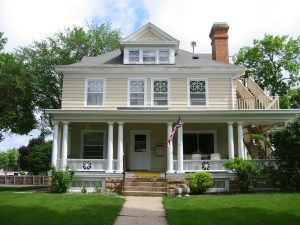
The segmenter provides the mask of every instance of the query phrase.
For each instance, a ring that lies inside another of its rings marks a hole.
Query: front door
[[[150,135],[148,131],[132,131],[131,150],[131,170],[149,170],[150,164],[149,166],[150,154],[150,139],[149,137]]]

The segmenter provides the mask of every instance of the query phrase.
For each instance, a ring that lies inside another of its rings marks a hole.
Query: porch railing
[[[91,171],[104,172],[107,170],[107,159],[67,159],[67,165],[69,168],[79,172]],[[113,160],[113,170],[116,170],[117,168],[117,160]]]
[[[183,160],[183,170],[186,172],[205,171],[222,171],[226,170],[223,165],[227,160],[226,159],[224,159],[219,160]],[[175,160],[173,162],[173,167],[175,171],[178,169],[178,162],[179,161]]]

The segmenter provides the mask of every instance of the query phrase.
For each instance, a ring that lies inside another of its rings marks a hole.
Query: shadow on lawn
[[[167,218],[169,225],[218,225],[220,224],[225,225],[296,225],[300,224],[300,216],[293,215],[287,212],[281,212],[281,213],[270,210],[259,208],[247,208],[237,207],[222,208],[218,209],[191,209],[193,208],[181,210],[175,209],[170,209],[166,210]]]
[[[76,207],[76,209],[71,209],[67,202],[63,209],[61,205],[59,210],[54,206],[47,208],[47,202],[44,202],[45,206],[41,205],[37,206],[35,205],[31,207],[27,206],[13,206],[9,204],[3,204],[0,208],[0,224],[3,225],[69,225],[95,225],[93,224],[109,225],[113,224],[118,214],[117,207],[115,204],[108,204],[104,205],[92,204],[84,205],[84,207]]]

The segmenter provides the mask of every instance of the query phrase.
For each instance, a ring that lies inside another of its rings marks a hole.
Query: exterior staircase
[[[165,178],[161,177],[126,177],[125,182],[124,190],[123,194],[129,196],[165,196],[167,193],[167,182]]]

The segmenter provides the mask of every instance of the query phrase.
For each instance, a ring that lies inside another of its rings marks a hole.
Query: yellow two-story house
[[[278,97],[267,96],[251,78],[240,80],[246,69],[230,64],[228,53],[228,32],[229,26],[225,23],[216,23],[212,26],[209,36],[211,40],[212,54],[194,54],[180,49],[180,42],[151,23],[147,24],[120,42],[121,48],[96,57],[86,57],[74,64],[55,67],[57,71],[63,73],[62,109],[50,109],[46,111],[53,117],[54,126],[52,164],[64,168],[68,166],[76,170],[74,187],[80,187],[84,183],[91,187],[96,182],[100,181],[104,184],[107,178],[122,178],[124,169],[127,176],[137,171],[159,172],[167,177],[184,177],[185,173],[197,171],[212,171],[217,179],[223,181],[219,185],[227,190],[229,173],[223,166],[224,161],[235,157],[250,158],[259,162],[263,159],[255,159],[259,155],[249,151],[251,147],[249,132],[256,125],[271,125],[285,121],[295,115],[300,110],[279,110]],[[171,144],[166,144],[180,113],[183,125],[179,128]]]

